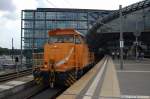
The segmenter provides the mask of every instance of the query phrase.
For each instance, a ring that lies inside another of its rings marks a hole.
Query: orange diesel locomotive
[[[38,68],[35,68],[35,70],[33,72],[34,77],[36,81],[36,82],[49,83],[52,88],[54,85],[55,84],[61,84],[67,86],[69,86],[74,83],[77,79],[81,77],[83,73],[91,67],[91,65],[94,61],[94,55],[93,53],[89,51],[88,45],[86,43],[85,37],[80,33],[77,31],[73,29],[56,29],[48,32],[49,38],[48,43],[45,44],[44,49],[44,57],[43,55],[44,60],[44,64]]]

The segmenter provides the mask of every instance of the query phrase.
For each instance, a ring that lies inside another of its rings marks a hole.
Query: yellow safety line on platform
[[[92,97],[99,83],[98,83],[101,79],[107,64],[107,60],[105,60],[104,65],[103,63],[102,67],[98,72],[98,73],[95,78],[92,82],[89,88],[86,92],[84,97],[82,98],[85,99],[92,99]]]
[[[109,97],[120,97],[120,93],[119,82],[117,77],[117,73],[114,65],[112,59],[110,59],[107,64],[108,67],[107,68],[106,72],[102,86],[102,88],[100,92],[100,96]]]

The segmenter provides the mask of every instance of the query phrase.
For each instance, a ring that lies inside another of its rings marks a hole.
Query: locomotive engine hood
[[[69,51],[67,55],[61,60],[55,63],[55,66],[59,66],[67,62],[71,56],[73,52],[74,48],[73,46]]]
[[[70,60],[68,59],[73,58],[74,48],[74,44],[72,43],[55,43],[53,44],[47,44],[45,45],[44,56],[45,57],[44,61],[50,64],[49,62],[53,63],[55,64],[53,64],[55,68],[60,68],[58,67],[63,66]],[[54,62],[51,62],[52,61]]]

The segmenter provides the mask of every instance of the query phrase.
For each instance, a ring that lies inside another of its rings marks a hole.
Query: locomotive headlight
[[[47,68],[48,66],[47,62],[44,63],[44,68]]]
[[[45,65],[44,64],[44,68],[47,68],[49,66]]]

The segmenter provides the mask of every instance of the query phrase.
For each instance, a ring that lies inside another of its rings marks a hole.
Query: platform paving
[[[28,86],[30,85],[30,82],[31,84],[33,80],[33,76],[31,75],[26,76],[22,77],[7,81],[3,82],[0,83],[0,99],[5,99],[10,96],[17,93],[18,92],[24,89]]]
[[[80,79],[74,84],[60,95],[57,99],[119,99],[120,97],[120,92],[119,83],[117,77],[115,66],[111,58],[109,57],[108,56],[106,60],[102,60],[97,64],[88,72]]]
[[[119,60],[114,60],[114,62],[116,66],[117,70],[117,74],[119,82],[120,89],[121,93],[121,95],[132,96],[150,96],[150,60],[146,59],[138,61],[134,60],[124,60],[124,66],[123,70],[120,70],[120,67]]]

